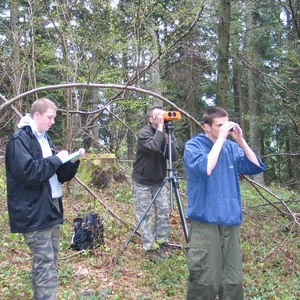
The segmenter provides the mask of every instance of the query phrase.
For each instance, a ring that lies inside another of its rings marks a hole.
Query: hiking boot
[[[154,263],[161,259],[162,259],[162,257],[158,251],[156,250],[151,250],[153,249],[146,251],[146,256],[150,261]]]
[[[164,259],[166,259],[170,257],[171,253],[171,247],[167,244],[169,243],[164,243],[160,245],[159,252],[160,256]]]

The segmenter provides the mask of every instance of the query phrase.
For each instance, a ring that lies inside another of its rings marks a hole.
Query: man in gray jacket
[[[151,108],[147,116],[148,124],[140,130],[138,137],[136,159],[133,165],[132,180],[132,188],[135,210],[137,219],[140,220],[151,201],[159,189],[167,174],[167,162],[169,150],[168,149],[169,143],[167,134],[164,129],[164,108],[157,106]],[[170,231],[169,212],[169,208],[167,190],[164,185],[154,203],[155,215],[154,227],[152,230],[152,209],[149,210],[141,224],[141,232],[143,248],[146,252],[147,257],[153,262],[159,259],[169,257],[168,236]],[[172,134],[172,161],[176,161],[178,157],[177,143],[175,138]]]

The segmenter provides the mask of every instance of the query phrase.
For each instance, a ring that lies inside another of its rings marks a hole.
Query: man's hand
[[[67,158],[69,154],[67,150],[61,150],[61,151],[56,154],[56,155],[62,162]]]
[[[243,138],[243,132],[240,126],[236,123],[232,121],[230,121],[225,123],[220,127],[219,134],[218,138],[221,138],[226,139],[228,135],[231,135],[236,142],[241,141]]]
[[[229,131],[229,133],[236,142],[242,142],[244,138],[243,137],[243,132],[240,126],[238,125],[240,124],[234,123],[234,127],[233,125],[232,130]]]
[[[224,142],[227,138],[230,133],[231,135],[231,131],[235,126],[237,124],[231,121],[229,121],[225,123],[220,126],[218,136],[218,140],[220,140]]]
[[[163,133],[164,129],[164,121],[163,114],[164,116],[164,111],[159,111],[154,120],[156,122],[157,126],[157,130],[162,131]]]
[[[80,156],[76,158],[71,160],[72,164],[73,163],[80,159],[85,153],[85,149],[83,148],[81,148],[77,151],[80,152],[81,155]]]

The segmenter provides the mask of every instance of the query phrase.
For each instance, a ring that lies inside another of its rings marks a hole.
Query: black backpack
[[[104,245],[104,230],[103,221],[97,213],[88,212],[83,218],[75,218],[73,222],[74,228],[74,233],[71,244],[71,248],[77,251],[87,249],[92,249],[100,245]]]

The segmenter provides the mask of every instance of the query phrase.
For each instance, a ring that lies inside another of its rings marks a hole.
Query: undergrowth
[[[58,299],[111,299],[116,300],[185,299],[188,275],[186,263],[186,244],[177,206],[171,213],[172,232],[169,240],[176,245],[170,258],[154,264],[145,258],[141,245],[140,237],[135,234],[124,249],[123,248],[136,224],[131,195],[130,184],[125,182],[119,183],[112,181],[107,188],[100,190],[92,189],[98,197],[91,196],[76,180],[72,180],[70,184],[65,187],[64,197],[65,221],[61,228],[61,244],[59,264],[59,284]],[[243,250],[245,299],[261,300],[266,299],[299,299],[300,295],[299,257],[299,229],[290,217],[273,207],[246,182],[242,182],[242,189],[244,204],[244,223],[242,227],[242,246]],[[0,293],[1,299],[28,299],[32,297],[30,272],[31,266],[31,256],[21,234],[10,234],[4,183],[0,179],[0,224],[2,231],[0,249]],[[104,220],[105,226],[105,245],[93,250],[79,253],[69,249],[73,232],[72,222],[75,217],[82,216],[89,211],[94,211],[100,214]],[[297,200],[289,203],[293,211],[299,213],[299,196],[285,190],[272,187],[272,191],[286,201]],[[182,178],[180,185],[183,202],[186,203],[185,183]],[[264,192],[264,196],[274,202],[278,201]],[[0,175],[3,179],[3,170]],[[110,212],[114,212],[114,217]]]

